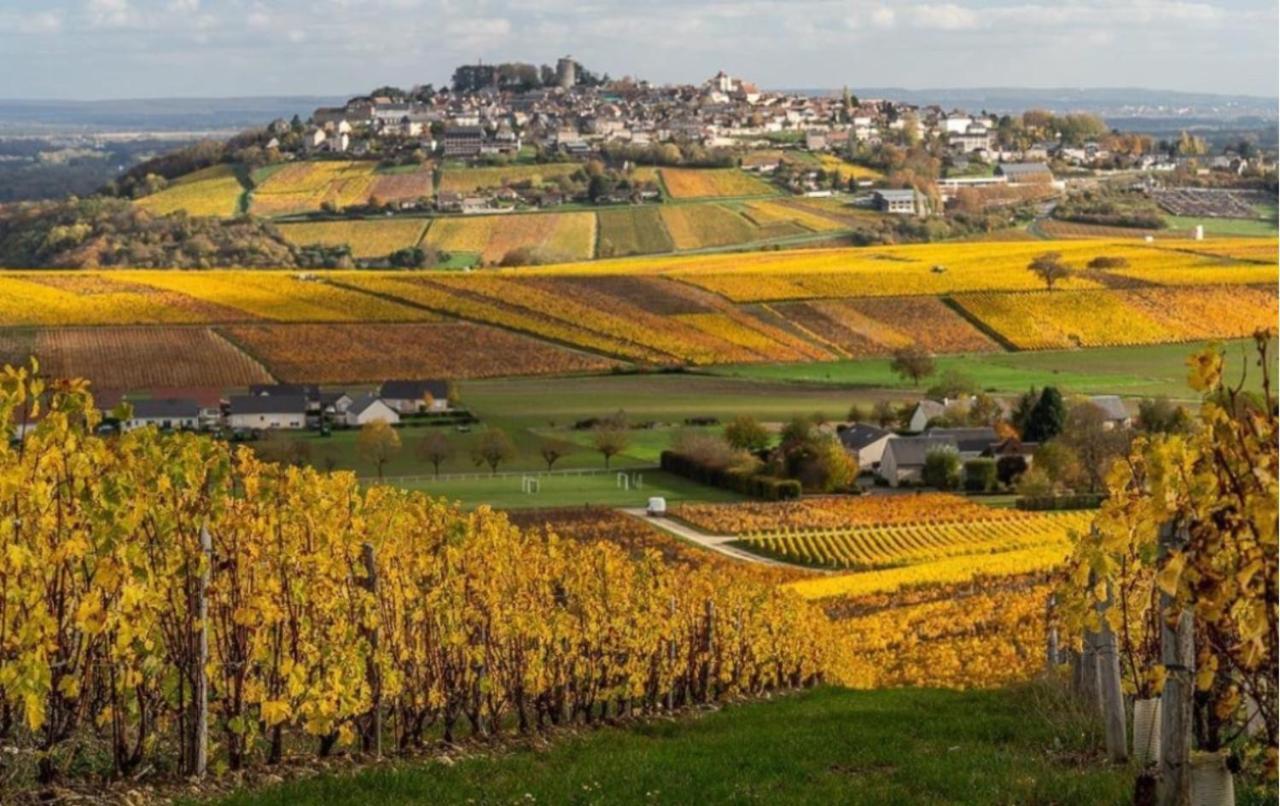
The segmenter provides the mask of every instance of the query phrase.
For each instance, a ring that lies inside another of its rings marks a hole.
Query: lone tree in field
[[[921,379],[933,374],[935,370],[935,362],[933,356],[916,343],[899,349],[895,352],[889,368],[903,379],[910,379],[914,386],[918,386]]]
[[[563,443],[552,441],[544,441],[540,448],[540,454],[547,467],[549,473],[552,469],[556,461],[570,453],[568,446]]]
[[[1062,261],[1062,255],[1057,252],[1047,252],[1038,256],[1028,265],[1028,269],[1035,274],[1045,283],[1048,290],[1052,291],[1059,280],[1064,280],[1072,276],[1072,269]]]
[[[608,468],[612,457],[623,452],[629,446],[629,437],[626,430],[616,424],[606,424],[596,428],[593,438],[593,446],[604,458],[605,467]]]
[[[364,461],[375,466],[377,470],[378,478],[382,480],[384,467],[399,453],[401,446],[400,436],[389,424],[382,420],[376,420],[363,426],[357,439],[357,451]]]
[[[447,436],[438,430],[425,435],[417,444],[416,452],[419,459],[432,464],[435,478],[439,478],[440,465],[454,456],[454,449]]]
[[[490,468],[491,474],[495,474],[500,463],[514,457],[515,453],[514,445],[503,430],[496,428],[490,428],[485,431],[478,443],[472,451],[472,459],[477,466],[486,465]]]
[[[753,417],[749,415],[739,415],[727,424],[724,431],[725,440],[732,448],[756,453],[769,447],[771,440],[771,433]]]

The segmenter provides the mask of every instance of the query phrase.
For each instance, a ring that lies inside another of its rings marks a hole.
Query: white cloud
[[[0,12],[0,33],[11,32],[29,35],[58,33],[63,27],[63,18],[60,12],[55,11],[27,12]]]
[[[87,15],[90,25],[97,27],[115,28],[134,27],[140,19],[128,0],[88,0],[86,6]]]
[[[969,8],[951,3],[934,5],[925,4],[913,6],[908,9],[908,16],[912,25],[917,28],[947,31],[972,30],[978,28],[980,19],[979,13]]]

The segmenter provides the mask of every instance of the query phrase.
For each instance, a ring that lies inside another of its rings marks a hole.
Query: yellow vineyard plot
[[[182,210],[192,216],[233,217],[239,212],[240,202],[245,190],[238,175],[236,166],[228,164],[219,164],[192,173],[180,178],[163,190],[137,200],[135,205],[158,215],[165,215]]]
[[[259,215],[278,215],[319,210],[326,203],[339,209],[368,203],[376,181],[376,163],[369,161],[320,161],[291,164],[274,170],[253,190],[251,211]]]
[[[745,541],[751,547],[788,560],[837,567],[871,569],[890,568],[936,561],[963,555],[994,555],[1011,551],[1037,548],[1060,542],[1064,545],[1070,531],[1083,529],[1089,521],[1089,513],[1052,513],[1019,520],[1000,519],[946,524],[910,524],[749,536]]]
[[[661,168],[660,173],[668,193],[672,198],[681,199],[767,195],[776,192],[771,186],[758,178],[735,168],[718,169]]]
[[[491,215],[453,217],[436,219],[427,231],[426,243],[435,248],[450,252],[479,253],[484,261],[494,263],[503,260],[512,250],[525,249],[540,253],[538,257],[546,259],[575,260],[589,259],[594,252],[597,226],[595,214],[587,212],[570,213],[500,214]]]
[[[660,215],[675,247],[682,250],[695,249],[745,243],[756,239],[757,231],[746,218],[723,206],[711,204],[662,206]]]
[[[1181,340],[1179,334],[1143,312],[1129,305],[1114,291],[1058,291],[1015,294],[990,293],[958,296],[955,301],[974,317],[1018,348],[1031,350],[1148,344]]]
[[[782,223],[794,224],[814,232],[827,232],[845,229],[843,225],[836,221],[800,208],[775,201],[749,201],[745,205],[748,216],[759,224]]]
[[[96,274],[49,272],[0,275],[0,326],[162,324],[199,323],[222,320],[228,312],[177,293],[169,293],[133,282],[112,280]],[[239,319],[252,318],[249,314],[238,312],[231,314]],[[134,274],[123,275],[132,281]]]
[[[382,257],[398,250],[417,245],[428,223],[428,219],[386,218],[384,219],[352,220],[282,224],[278,227],[287,240],[299,246],[318,244],[331,247],[347,245],[351,248],[353,256],[360,258]]]
[[[381,298],[294,273],[259,271],[225,271],[202,273],[159,271],[130,272],[130,278],[157,288],[179,293],[217,305],[240,310],[257,317],[277,321],[316,322],[367,321],[429,321],[439,318],[427,312]]]
[[[874,181],[884,180],[884,174],[877,170],[867,166],[851,163],[833,155],[826,154],[819,157],[820,165],[828,174],[833,173],[838,174],[841,180],[846,182],[851,179]]]

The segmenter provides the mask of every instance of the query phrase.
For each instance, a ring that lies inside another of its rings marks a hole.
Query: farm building
[[[995,170],[997,175],[1006,177],[1010,183],[1053,183],[1054,177],[1048,165],[1042,162],[1028,162],[1026,163],[1003,163],[997,166]]]
[[[946,403],[938,401],[925,399],[918,402],[907,423],[907,431],[922,432],[934,418],[944,416],[946,409]]]
[[[895,214],[916,215],[922,213],[923,205],[918,192],[913,189],[887,189],[875,191],[874,196],[875,205],[878,211]]]
[[[290,429],[301,429],[305,427],[308,401],[304,395],[235,395],[230,398],[227,425],[233,429],[242,430]]]
[[[187,398],[140,399],[132,402],[132,416],[121,424],[122,429],[127,431],[148,426],[155,426],[162,429],[184,429],[195,430],[200,424],[201,407],[197,401]]]
[[[1108,429],[1121,428],[1129,428],[1132,424],[1132,417],[1119,396],[1113,395],[1098,395],[1089,398],[1089,402],[1104,414],[1104,427]]]
[[[954,442],[962,459],[976,458],[989,450],[991,446],[999,442],[999,437],[994,429],[990,427],[960,427],[956,428],[931,428],[925,431],[924,437],[948,439]]]
[[[955,440],[948,437],[935,437],[921,436],[897,438],[888,441],[885,447],[878,471],[880,477],[892,487],[897,487],[904,483],[921,483],[923,476],[923,471],[928,455],[935,451],[945,450],[959,453]]]
[[[393,426],[400,422],[400,415],[378,396],[371,394],[365,394],[353,401],[344,413],[346,424],[353,427],[362,426],[377,421],[381,421]]]
[[[890,431],[863,423],[855,423],[849,426],[838,429],[837,435],[845,449],[857,459],[860,468],[873,469],[879,466],[887,443],[896,436]]]
[[[402,414],[425,411],[432,412],[441,412],[449,410],[449,383],[443,380],[393,380],[384,382],[379,390],[379,397],[392,409]]]

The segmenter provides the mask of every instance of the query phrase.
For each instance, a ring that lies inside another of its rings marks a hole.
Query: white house
[[[393,426],[400,422],[399,413],[390,407],[380,398],[370,393],[359,397],[348,406],[343,414],[347,426],[358,427],[377,421],[381,421]]]
[[[194,430],[198,428],[200,423],[201,407],[195,400],[183,398],[167,398],[130,401],[133,410],[131,418],[121,424],[122,430],[128,431],[147,426],[155,426],[162,429],[181,429]]]
[[[292,429],[305,428],[308,404],[307,398],[302,395],[235,395],[230,398],[227,425],[233,429],[242,430]]]
[[[887,443],[897,437],[893,432],[864,423],[855,423],[847,427],[838,427],[837,435],[846,450],[857,459],[860,469],[874,469],[880,465]]]
[[[402,414],[424,412],[443,412],[449,409],[449,389],[447,381],[430,379],[428,380],[393,380],[384,382],[379,390],[379,397],[392,409]]]

